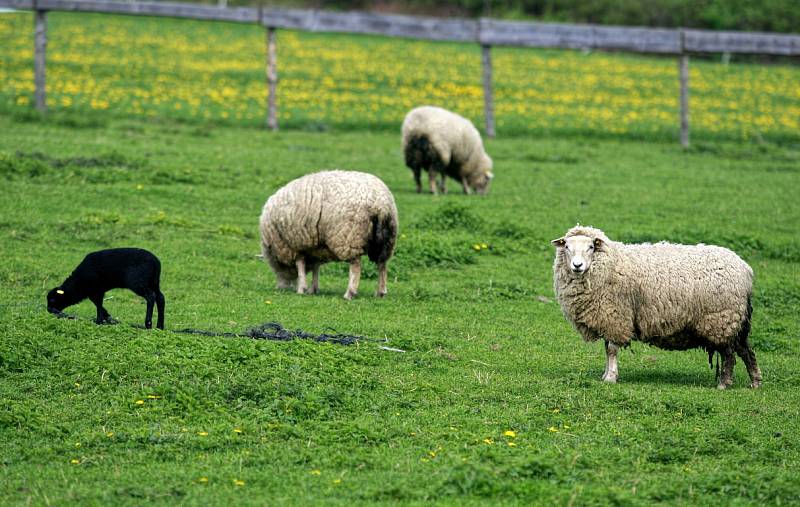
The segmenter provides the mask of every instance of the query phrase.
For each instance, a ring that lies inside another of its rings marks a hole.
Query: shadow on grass
[[[621,369],[618,382],[625,384],[645,384],[654,385],[661,384],[693,386],[714,388],[717,384],[714,370],[704,369],[701,371],[696,369],[688,370],[664,369],[649,369],[627,370]]]

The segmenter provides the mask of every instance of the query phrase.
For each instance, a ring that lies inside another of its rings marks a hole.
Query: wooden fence
[[[93,0],[0,0],[0,7],[35,11],[35,105],[40,110],[46,110],[45,76],[46,48],[46,11],[66,11],[155,16],[260,24],[266,28],[266,78],[268,89],[267,128],[277,130],[277,52],[275,32],[279,28],[305,31],[367,34],[441,41],[471,42],[481,44],[485,131],[490,138],[495,136],[491,46],[509,46],[576,49],[593,49],[674,55],[678,57],[680,88],[680,142],[686,148],[689,144],[689,89],[688,70],[690,53],[737,53],[794,56],[800,55],[800,35],[679,29],[661,29],[505,21],[486,18],[475,20],[453,18],[449,19],[359,12],[335,12],[310,10],[243,7],[237,8],[182,3],[140,2],[125,3]]]

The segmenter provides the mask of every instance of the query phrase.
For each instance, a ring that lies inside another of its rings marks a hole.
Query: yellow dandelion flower
[[[70,463],[76,465],[80,464],[80,460],[78,459],[72,459],[71,458]]]
[[[268,305],[271,305],[272,303],[272,301],[270,300],[265,300],[264,303]]]
[[[553,432],[558,432],[559,430],[559,429],[553,426],[552,426],[548,428],[548,431]]]
[[[80,442],[76,442],[75,445],[76,448],[80,448],[81,447],[81,443]]]
[[[428,450],[428,454],[431,458],[435,458],[436,456],[436,452],[432,450],[430,450],[429,452]]]
[[[108,431],[106,434],[107,438],[108,436],[109,438],[114,436],[114,432],[112,431]]]
[[[82,385],[78,382],[76,382],[74,383],[75,387],[79,387]]]
[[[201,431],[196,434],[203,437],[209,436],[208,435],[210,434],[206,431]]]
[[[238,487],[244,486],[246,481],[238,479],[234,479],[233,482],[234,485]]]
[[[551,411],[551,412],[555,414],[560,413],[560,409],[558,408],[556,408]]]
[[[210,480],[206,477],[199,477],[196,481],[196,482],[201,483],[208,483],[208,480]]]
[[[141,400],[136,400],[135,403],[137,405],[142,405],[146,402],[145,401],[140,399]]]
[[[136,186],[136,190],[143,190],[143,185],[141,184],[137,184]]]
[[[483,442],[489,445],[492,445],[494,442],[492,438],[486,438],[482,440],[484,441]]]
[[[488,249],[489,247],[489,245],[485,243],[481,243],[480,245],[482,249]]]
[[[146,396],[148,397],[146,398],[151,399],[160,399],[163,398],[159,395],[150,394]]]
[[[475,251],[479,251],[481,250],[481,246],[479,244],[475,244],[474,243],[473,248]]]
[[[318,469],[314,469],[310,471],[311,476],[312,475],[316,475],[317,476],[321,475],[321,471]]]
[[[337,484],[337,485],[341,483],[342,481],[342,479],[336,479],[332,481],[333,484]]]
[[[516,443],[512,442],[507,442],[507,445],[510,447],[516,447],[517,445]]]
[[[239,434],[243,433],[243,430],[239,428],[235,428],[234,427],[233,432]]]
[[[505,436],[513,438],[516,437],[516,433],[512,430],[507,430],[502,434]]]

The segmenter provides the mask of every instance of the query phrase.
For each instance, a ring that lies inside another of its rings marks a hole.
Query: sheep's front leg
[[[384,297],[387,293],[387,287],[386,289],[387,281],[387,262],[383,262],[378,264],[378,286],[375,295],[377,297]]]
[[[310,293],[313,294],[317,294],[319,290],[319,276],[320,264],[314,264],[312,267],[312,283]]]
[[[306,273],[305,260],[302,256],[296,260],[296,268],[298,276],[297,281],[297,287],[296,291],[298,294],[302,294],[306,293],[307,287]]]
[[[616,383],[618,376],[618,369],[617,356],[619,348],[616,344],[612,343],[605,339],[606,360],[606,364],[604,373],[602,377],[603,382]]]
[[[441,172],[440,177],[441,181],[440,188],[442,194],[447,194],[446,183],[447,176],[445,172]]]
[[[348,287],[344,297],[345,299],[350,300],[357,295],[360,280],[361,270],[361,258],[359,257],[350,262],[349,279]]]
[[[471,189],[465,179],[462,179],[462,185],[464,194],[468,195],[471,194]]]
[[[437,185],[436,178],[437,172],[431,168],[430,168],[428,172],[429,180],[429,188],[431,193],[435,195],[437,194]]]
[[[96,324],[115,323],[114,319],[110,315],[103,306],[104,293],[94,295],[89,298],[96,307]]]

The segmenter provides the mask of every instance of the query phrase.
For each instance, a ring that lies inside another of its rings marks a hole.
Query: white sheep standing
[[[411,110],[406,116],[402,125],[402,146],[406,165],[413,171],[417,193],[421,192],[421,169],[428,171],[430,192],[437,194],[436,175],[441,174],[440,191],[446,193],[446,177],[450,176],[461,183],[464,193],[470,194],[473,189],[480,194],[485,194],[494,175],[492,171],[493,165],[492,159],[485,153],[480,133],[469,120],[457,114],[439,107],[431,106],[422,106]]]
[[[721,247],[701,244],[693,246],[661,242],[654,244],[625,244],[609,240],[600,229],[576,225],[561,238],[551,241],[557,248],[554,266],[554,288],[563,313],[587,342],[604,338],[606,350],[606,365],[602,380],[616,383],[618,376],[617,355],[619,347],[628,346],[631,340],[641,341],[662,349],[681,350],[702,347],[708,352],[710,362],[715,351],[721,354],[723,363],[718,388],[723,389],[731,385],[736,352],[745,362],[753,389],[760,386],[761,376],[754,352],[748,342],[752,310],[751,301],[753,272],[749,265],[732,251]]]
[[[398,230],[398,216],[393,194],[379,178],[362,172],[334,170],[314,173],[293,180],[273,194],[264,205],[260,219],[260,231],[263,256],[276,274],[278,288],[287,288],[296,283],[297,293],[307,292],[306,272],[311,269],[313,277],[310,293],[317,293],[319,288],[319,266],[330,261],[345,261],[350,263],[349,283],[344,298],[351,299],[357,294],[361,271],[361,256],[365,254],[378,266],[378,285],[376,296],[381,297],[386,294],[387,262],[393,254]]]

